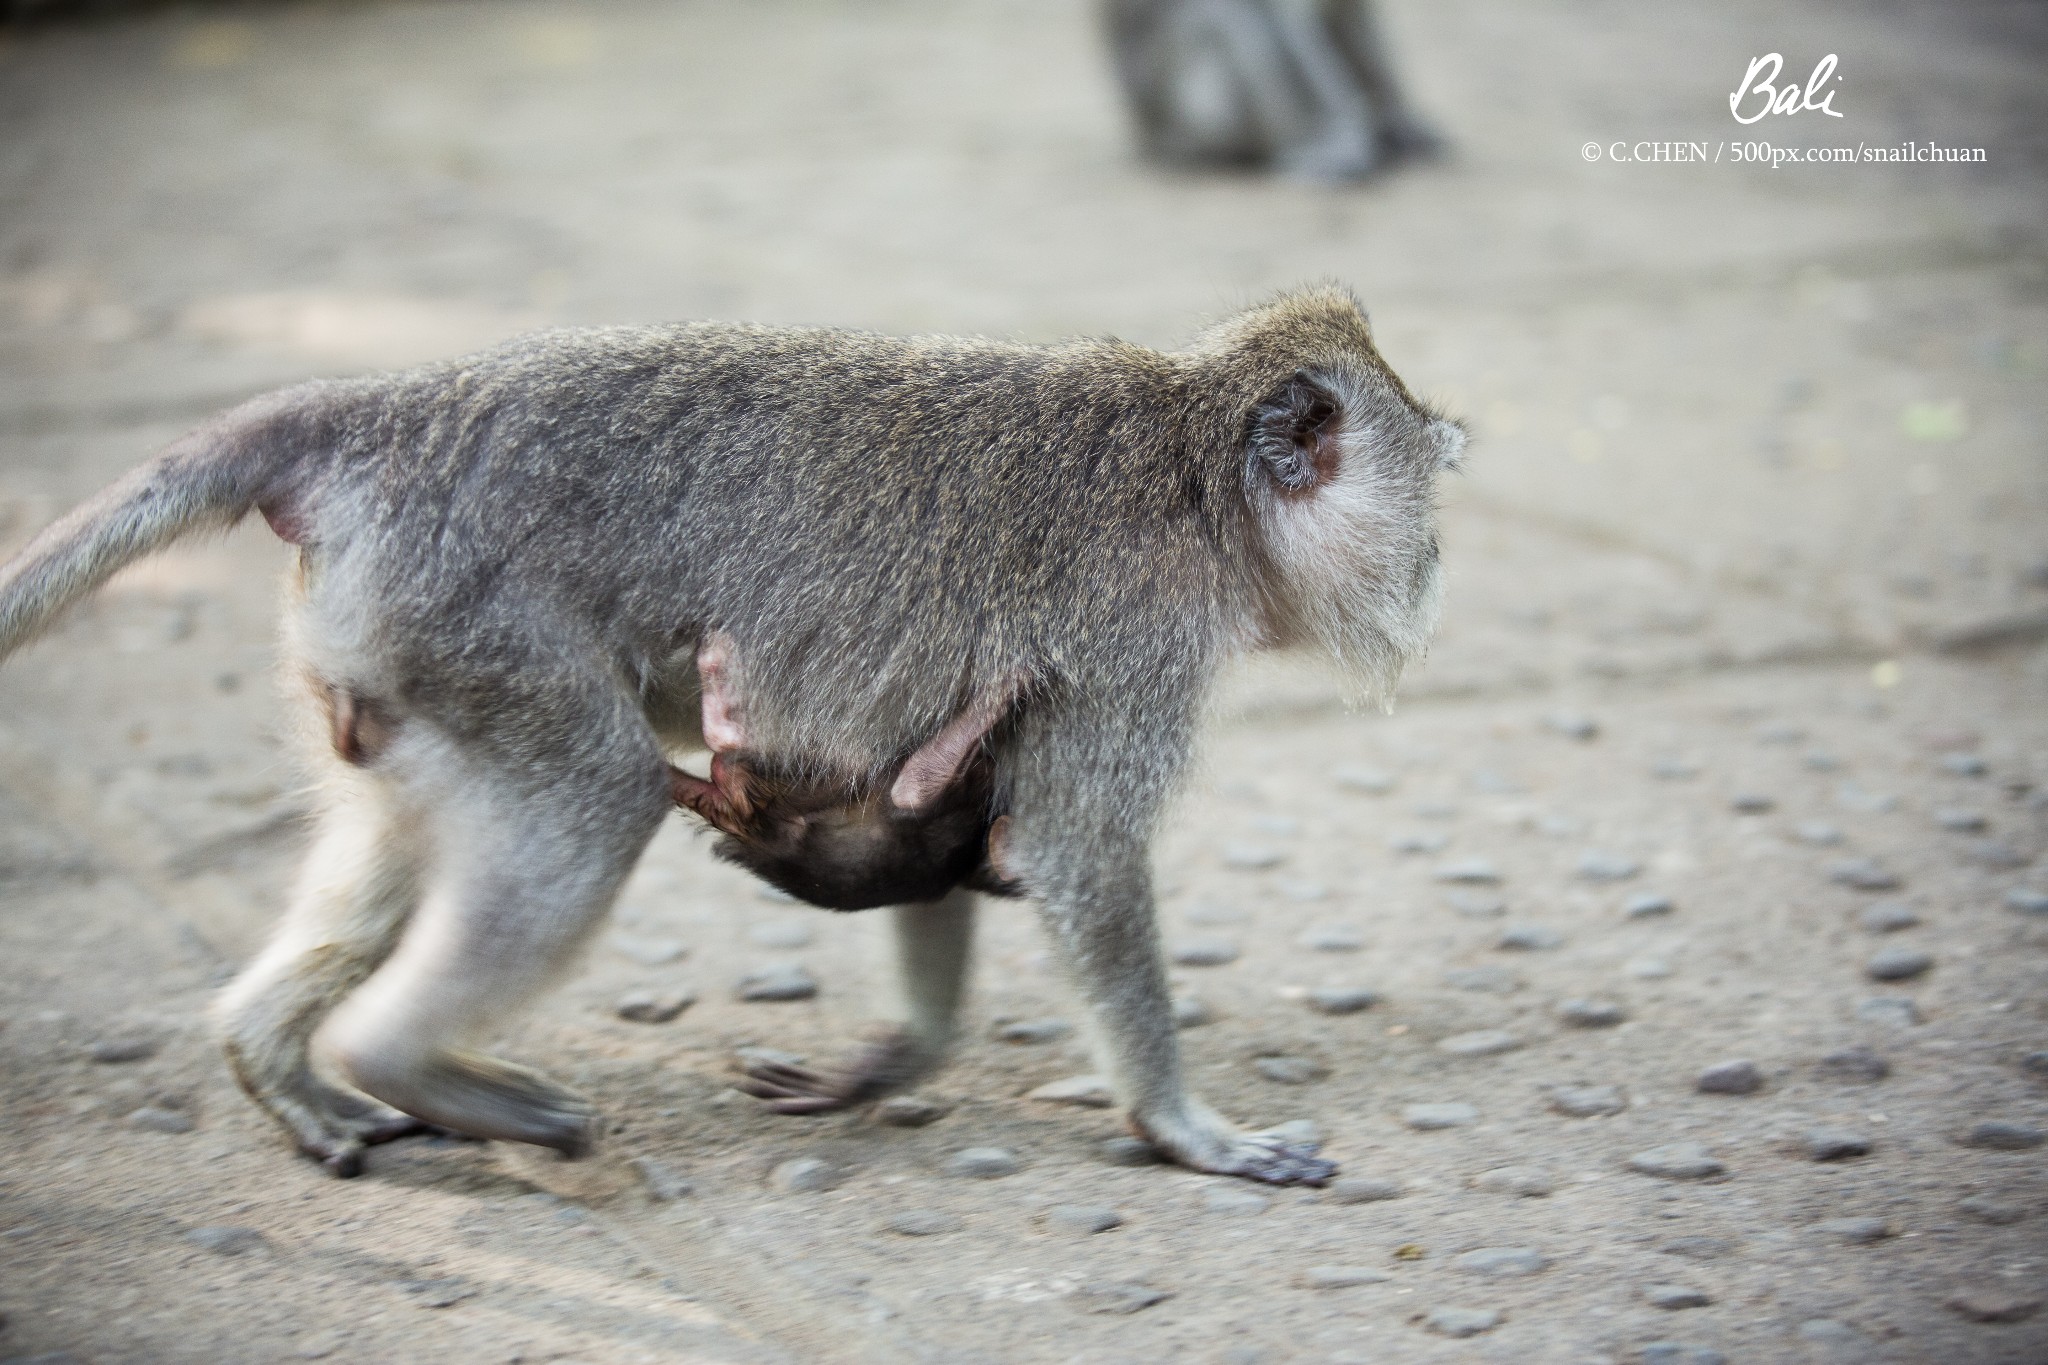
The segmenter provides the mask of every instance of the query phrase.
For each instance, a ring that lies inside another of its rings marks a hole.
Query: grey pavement
[[[0,678],[0,1360],[900,1361],[1866,1362],[2034,1365],[2048,1342],[2048,1019],[2048,22],[2038,4],[1394,4],[1388,18],[1420,103],[1451,139],[1451,159],[1355,189],[1161,173],[1134,164],[1087,6],[1078,2],[464,3],[197,6],[0,32],[0,539],[11,545],[214,409],[278,384],[450,355],[529,327],[712,317],[1045,338],[1112,332],[1163,345],[1261,292],[1332,276],[1364,297],[1391,363],[1474,428],[1468,474],[1447,491],[1447,623],[1393,717],[1354,713],[1312,664],[1266,660],[1230,680],[1203,766],[1159,847],[1166,939],[1230,939],[1234,960],[1175,972],[1214,1019],[1181,1035],[1201,1091],[1247,1125],[1312,1120],[1348,1175],[1381,1185],[1273,1192],[1105,1158],[1115,1113],[1025,1098],[1093,1066],[1083,1036],[1002,1024],[1079,1016],[1023,909],[990,912],[967,1040],[923,1127],[773,1118],[727,1087],[739,1047],[826,1056],[886,998],[881,924],[767,902],[677,821],[661,835],[591,956],[503,1044],[594,1094],[617,1123],[596,1159],[572,1165],[483,1144],[401,1142],[345,1184],[294,1158],[234,1089],[204,1028],[204,1002],[281,904],[305,804],[268,668],[284,552],[260,525],[136,566]],[[1841,112],[1733,124],[1725,101],[1752,55],[1779,50],[1797,76],[1837,52]],[[1737,164],[1730,144],[1899,146],[1985,147],[1983,164]],[[823,985],[808,1003],[739,1003],[743,974],[796,960]],[[690,989],[698,1002],[658,1026],[618,1017],[623,995]],[[1613,162],[1607,146],[1698,141],[1707,162]],[[975,1146],[1014,1152],[1017,1174],[963,1181],[946,1163]],[[1696,1090],[1702,1070],[1750,1060],[1756,1088]],[[1407,1123],[1413,1105],[1468,1105],[1448,1127]],[[1356,989],[1377,1002],[1329,1014],[1316,994]]]

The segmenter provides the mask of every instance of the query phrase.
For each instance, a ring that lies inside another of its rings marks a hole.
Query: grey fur
[[[485,354],[388,377],[301,386],[229,413],[64,520],[0,572],[0,649],[9,648],[128,559],[257,507],[300,549],[300,589],[286,631],[293,668],[308,679],[309,753],[328,775],[322,830],[280,935],[223,996],[219,1011],[238,1078],[310,1151],[344,1172],[407,1115],[467,1132],[583,1151],[596,1123],[589,1104],[541,1077],[469,1048],[565,961],[599,920],[669,805],[666,752],[695,738],[697,644],[721,630],[746,660],[748,743],[765,754],[800,755],[865,791],[990,688],[1028,676],[1033,693],[999,748],[995,783],[1013,820],[1004,862],[1037,898],[1062,960],[1090,1007],[1135,1126],[1188,1166],[1269,1179],[1319,1179],[1329,1166],[1273,1140],[1243,1136],[1184,1093],[1153,921],[1147,852],[1161,806],[1185,766],[1209,683],[1227,656],[1260,645],[1319,640],[1380,685],[1427,637],[1437,593],[1432,488],[1463,436],[1414,399],[1380,359],[1351,297],[1321,288],[1241,313],[1174,354],[1107,340],[1046,346],[707,324],[540,334]],[[884,1068],[891,1085],[934,1065],[959,997],[971,909],[961,893],[897,916],[907,961],[935,979],[912,980],[914,1046]],[[337,688],[381,718],[379,745],[346,763],[316,741]],[[1282,489],[1255,412],[1320,413],[1290,438],[1314,449]],[[915,942],[935,923],[948,925],[944,952]]]
[[[1361,179],[1402,158],[1432,155],[1440,149],[1439,138],[1410,109],[1392,69],[1370,0],[1105,0],[1104,13],[1117,71],[1147,153],[1166,162],[1269,168],[1321,181]]]

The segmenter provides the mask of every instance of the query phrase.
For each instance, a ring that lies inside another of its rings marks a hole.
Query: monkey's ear
[[[1431,423],[1429,430],[1438,468],[1445,471],[1459,471],[1462,467],[1462,455],[1468,440],[1468,432],[1460,423],[1447,419],[1440,419]]]
[[[1252,477],[1269,479],[1285,496],[1304,496],[1336,476],[1342,459],[1337,437],[1342,409],[1335,393],[1303,371],[1251,412],[1248,435],[1249,457]]]

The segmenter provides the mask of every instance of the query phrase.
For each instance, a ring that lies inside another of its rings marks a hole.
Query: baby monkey
[[[829,909],[853,910],[937,900],[957,886],[1012,898],[1023,892],[1003,866],[1010,818],[1000,812],[993,757],[985,741],[1017,708],[1025,682],[1019,674],[988,690],[904,761],[885,790],[878,781],[850,783],[801,759],[748,749],[732,641],[714,633],[697,652],[704,738],[714,754],[708,780],[671,766],[669,778],[672,800],[723,833],[713,852],[799,900]]]

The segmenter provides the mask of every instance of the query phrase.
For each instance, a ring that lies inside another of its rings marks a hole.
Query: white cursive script
[[[1774,83],[1784,67],[1782,55],[1774,52],[1752,60],[1740,86],[1728,97],[1731,114],[1740,124],[1751,124],[1770,114],[1792,114],[1804,111],[1817,111],[1839,118],[1844,116],[1831,108],[1832,90],[1817,102],[1815,96],[1832,80],[1837,61],[1836,54],[1828,54],[1816,65],[1804,87],[1791,83],[1780,89]],[[1742,102],[1750,95],[1757,95],[1762,103],[1747,117],[1741,111]]]

